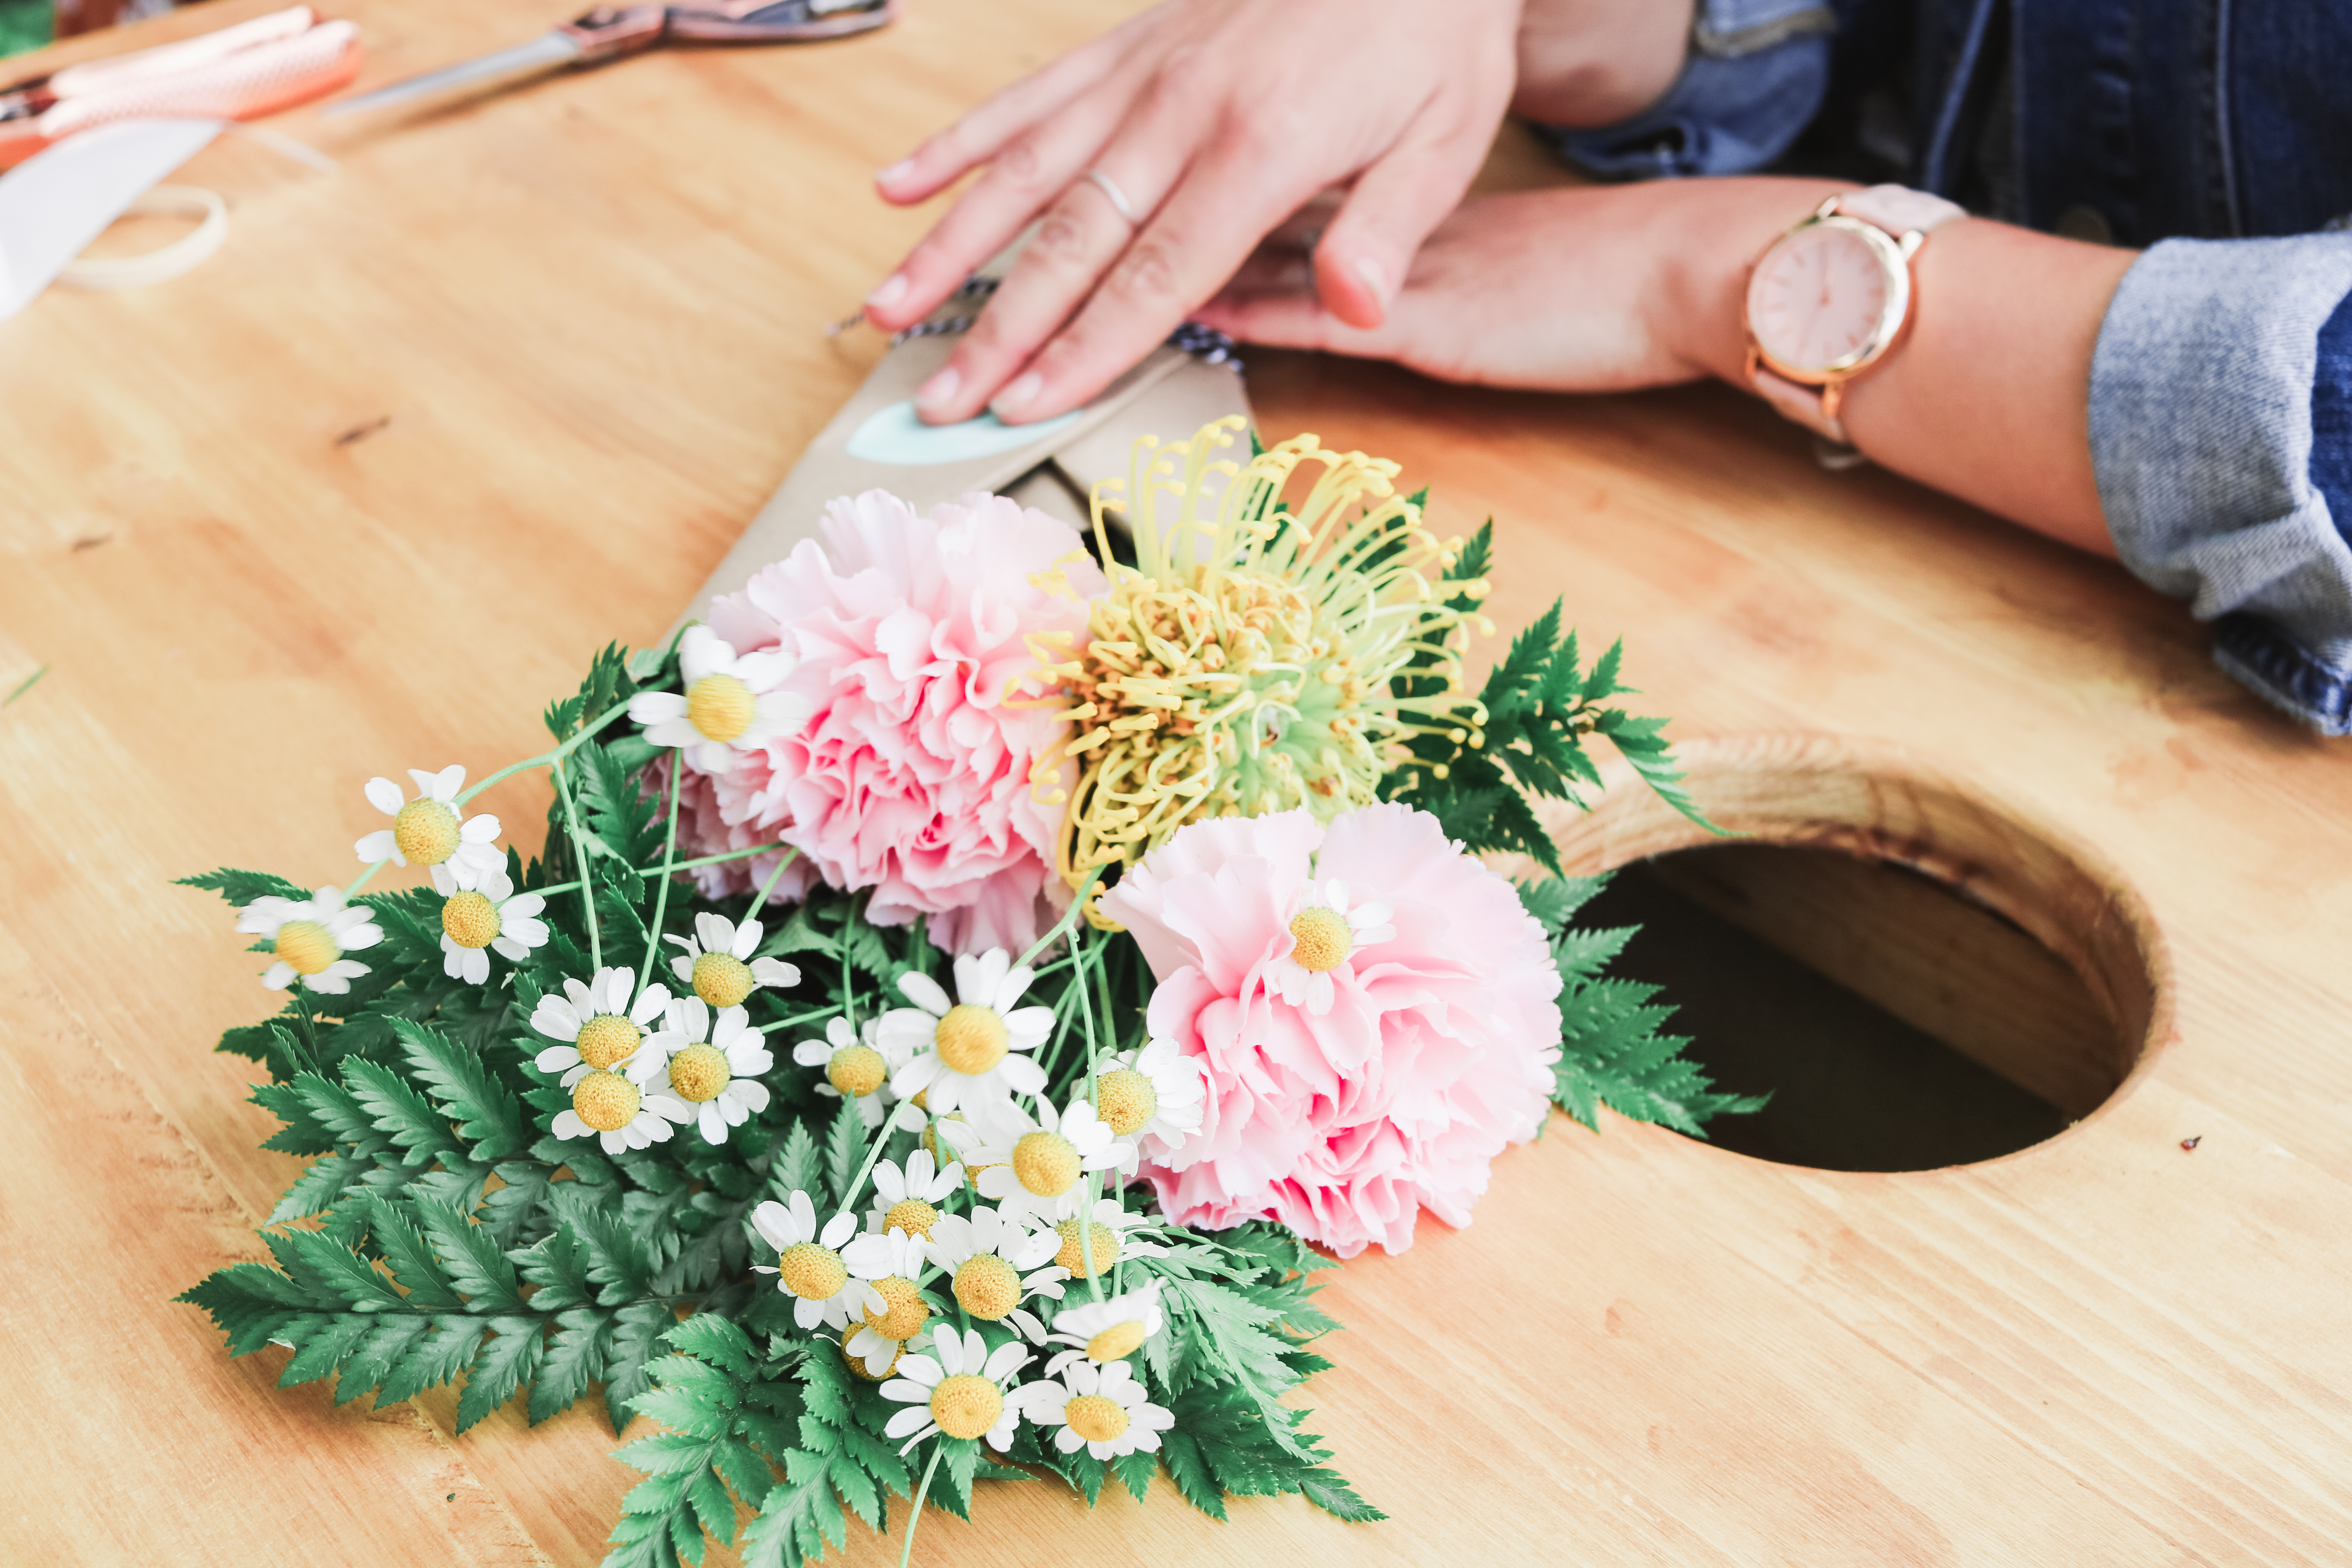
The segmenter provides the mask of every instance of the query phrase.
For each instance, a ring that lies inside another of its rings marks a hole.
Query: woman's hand
[[[921,201],[980,164],[986,172],[866,301],[874,324],[895,331],[926,315],[978,266],[1042,216],[1022,258],[916,405],[928,422],[956,422],[991,406],[1010,422],[1044,419],[1083,403],[1144,354],[1227,280],[1270,230],[1330,184],[1352,182],[1315,248],[1315,285],[1334,320],[1375,331],[1423,237],[1458,202],[1481,163],[1512,93],[1521,0],[1169,0],[997,95],[877,178],[882,195],[897,205]],[[1119,195],[1086,176],[1095,170]]]

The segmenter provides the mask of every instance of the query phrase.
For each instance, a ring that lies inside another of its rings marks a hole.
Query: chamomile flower
[[[1002,1205],[1008,1219],[1020,1220],[1034,1213],[1057,1218],[1066,1206],[1057,1203],[1076,1190],[1083,1175],[1119,1166],[1132,1158],[1132,1146],[1118,1139],[1083,1096],[1074,1096],[1067,1108],[1058,1113],[1049,1100],[1039,1099],[1034,1117],[1013,1106],[992,1112],[989,1143],[967,1151],[966,1163],[976,1171],[980,1193]]]
[[[371,865],[387,859],[404,867],[413,862],[429,867],[436,889],[444,895],[478,887],[481,879],[505,867],[505,858],[492,846],[501,828],[498,817],[485,814],[464,817],[455,800],[467,777],[463,764],[453,764],[436,773],[408,769],[419,793],[404,802],[398,785],[385,776],[370,779],[363,789],[369,802],[394,820],[392,826],[365,835],[353,845],[359,860]]]
[[[1132,1175],[1137,1163],[1136,1152],[1146,1139],[1156,1140],[1152,1152],[1156,1157],[1171,1153],[1201,1129],[1205,1109],[1206,1079],[1199,1060],[1181,1052],[1173,1040],[1152,1039],[1140,1050],[1117,1055],[1108,1069],[1097,1072],[1093,1105],[1101,1121],[1132,1151],[1120,1168]]]
[[[928,1238],[940,1216],[937,1205],[961,1186],[965,1173],[961,1164],[950,1163],[943,1172],[936,1170],[932,1152],[919,1148],[910,1154],[903,1168],[896,1162],[885,1159],[875,1164],[872,1174],[877,1200],[869,1215],[868,1230],[881,1235],[896,1228],[918,1238]]]
[[[665,985],[650,984],[633,1004],[634,969],[625,966],[600,969],[586,984],[567,976],[562,995],[543,994],[530,1019],[532,1028],[562,1043],[542,1049],[534,1060],[540,1070],[562,1074],[562,1087],[571,1088],[583,1072],[625,1068],[632,1079],[649,1078],[661,1063],[659,1052],[639,1053],[648,1026],[662,1016],[670,999]]]
[[[546,904],[539,893],[516,893],[504,868],[483,875],[473,889],[451,892],[444,900],[441,917],[445,974],[476,986],[488,982],[490,968],[487,948],[518,963],[549,940],[549,928],[539,917]]]
[[[735,1005],[714,1013],[698,995],[670,1001],[665,1010],[663,1029],[648,1037],[643,1055],[659,1055],[663,1081],[669,1095],[691,1107],[703,1139],[713,1145],[726,1142],[730,1128],[740,1125],[770,1104],[770,1089],[756,1078],[774,1066],[759,1029],[750,1025],[747,1009]]]
[[[1136,1352],[1151,1338],[1164,1331],[1166,1319],[1159,1299],[1160,1281],[1155,1278],[1139,1290],[1066,1308],[1055,1316],[1050,1340],[1074,1348],[1056,1352],[1045,1367],[1045,1376],[1052,1377],[1068,1363],[1084,1358],[1097,1363],[1115,1362]]]
[[[1349,963],[1355,952],[1394,938],[1391,906],[1383,901],[1351,905],[1347,886],[1336,877],[1309,884],[1297,911],[1289,923],[1292,948],[1266,965],[1266,979],[1285,1002],[1316,1015],[1328,1014],[1335,998],[1332,972]]]
[[[1013,967],[1005,950],[994,949],[982,954],[960,956],[953,962],[958,995],[954,1002],[934,980],[911,971],[898,976],[899,990],[917,1006],[888,1012],[880,1020],[879,1039],[885,1049],[905,1050],[908,1059],[893,1076],[891,1089],[903,1100],[922,1093],[934,1117],[972,1103],[1005,1100],[1012,1092],[1035,1095],[1045,1088],[1045,1072],[1025,1054],[1045,1040],[1054,1024],[1051,1008],[1015,1006],[1034,977],[1027,967]]]
[[[869,1304],[856,1332],[845,1344],[849,1354],[865,1359],[870,1373],[886,1371],[899,1345],[923,1329],[930,1312],[915,1281],[924,1264],[923,1239],[898,1229],[882,1234],[866,1233],[849,1241],[842,1249],[843,1261],[854,1278],[866,1282],[882,1304],[878,1307]]]
[[[664,940],[685,949],[683,955],[673,959],[671,966],[678,980],[713,1008],[724,1009],[741,1005],[757,986],[789,987],[798,984],[801,973],[795,965],[772,958],[752,956],[762,937],[762,923],[753,919],[736,923],[721,915],[704,911],[696,917],[694,937],[667,934]]]
[[[1053,1262],[1074,1278],[1085,1278],[1089,1260],[1095,1276],[1107,1275],[1121,1257],[1158,1256],[1167,1249],[1150,1237],[1160,1226],[1139,1212],[1127,1210],[1116,1198],[1097,1198],[1091,1208],[1089,1231],[1082,1237],[1077,1205],[1066,1201],[1057,1205],[1060,1215],[1047,1216],[1050,1227],[1044,1232],[1058,1241]]]
[[[796,729],[809,715],[810,706],[805,698],[781,689],[798,663],[794,655],[778,647],[741,655],[705,625],[688,626],[678,647],[683,692],[643,692],[630,700],[629,716],[655,746],[677,747],[691,766],[707,773],[725,771],[737,750],[753,750],[774,737]]]
[[[960,1439],[983,1438],[1000,1453],[1010,1447],[1022,1409],[1007,1393],[1003,1384],[1033,1358],[1016,1339],[990,1351],[976,1330],[959,1334],[942,1330],[927,1353],[907,1355],[898,1365],[900,1375],[880,1385],[883,1396],[910,1406],[893,1415],[885,1427],[885,1438],[907,1438],[899,1452],[904,1455],[927,1437],[939,1434]]]
[[[347,994],[351,980],[370,973],[369,966],[343,956],[349,952],[365,949],[383,940],[365,906],[348,906],[339,887],[318,888],[310,899],[298,900],[270,894],[244,906],[236,927],[238,931],[272,939],[274,962],[260,977],[265,987],[283,992],[298,982],[310,992],[331,994]]]
[[[1118,1359],[1101,1365],[1081,1357],[1066,1364],[1057,1375],[1025,1384],[1018,1393],[1024,1414],[1037,1426],[1061,1428],[1054,1434],[1054,1447],[1066,1455],[1082,1447],[1099,1462],[1134,1452],[1158,1452],[1160,1432],[1173,1426],[1172,1413],[1150,1402],[1128,1363]]]
[[[816,1086],[816,1092],[828,1098],[850,1098],[856,1101],[866,1127],[869,1131],[880,1126],[887,1110],[898,1100],[890,1088],[891,1073],[907,1061],[903,1054],[896,1058],[883,1047],[878,1022],[868,1019],[862,1037],[845,1018],[837,1016],[827,1022],[825,1040],[802,1040],[793,1047],[793,1059],[798,1066],[824,1068],[827,1080]]]
[[[575,1074],[567,1074],[565,1082],[572,1089],[572,1105],[554,1118],[550,1131],[562,1141],[596,1134],[605,1153],[614,1154],[668,1141],[674,1125],[693,1121],[695,1111],[676,1099],[617,1071],[592,1069],[583,1064]]]
[[[771,1200],[758,1205],[751,1217],[754,1229],[780,1256],[776,1266],[754,1265],[755,1271],[778,1274],[779,1290],[794,1297],[794,1324],[805,1332],[821,1324],[837,1332],[846,1326],[853,1313],[865,1314],[882,1306],[881,1300],[866,1281],[852,1278],[839,1250],[856,1232],[856,1216],[845,1211],[835,1215],[819,1232],[812,1202],[805,1191],[794,1190],[785,1204]]]
[[[1056,1268],[1046,1267],[1058,1245],[1052,1232],[1035,1231],[1003,1216],[997,1209],[979,1205],[967,1216],[948,1215],[936,1221],[923,1251],[929,1261],[950,1272],[954,1300],[972,1317],[992,1321],[1003,1319],[1032,1293],[1059,1294],[1059,1283],[1067,1274]]]

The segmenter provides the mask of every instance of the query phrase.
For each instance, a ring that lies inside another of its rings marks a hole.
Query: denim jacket
[[[1692,175],[1781,170],[1908,183],[2005,220],[2087,239],[2144,247],[2110,303],[2095,352],[2088,410],[2092,456],[2108,528],[2126,565],[2215,625],[2216,660],[2263,697],[2327,735],[2352,733],[2352,5],[2328,0],[1699,0],[1691,57],[1670,91],[1640,117],[1600,131],[1551,132],[1566,155],[1603,176]]]

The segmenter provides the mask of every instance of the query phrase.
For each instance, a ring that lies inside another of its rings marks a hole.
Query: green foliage
[[[1523,904],[1545,925],[1563,984],[1558,1002],[1562,1019],[1561,1055],[1555,1067],[1555,1100],[1576,1120],[1597,1131],[1597,1107],[1603,1104],[1629,1118],[1666,1125],[1691,1136],[1706,1137],[1705,1125],[1717,1115],[1750,1113],[1762,1108],[1768,1099],[1717,1092],[1702,1068],[1681,1054],[1690,1038],[1662,1032],[1675,1008],[1654,1003],[1659,986],[1601,973],[1634,933],[1635,928],[1579,931],[1566,922],[1606,884],[1607,879],[1552,879],[1519,885]]]
[[[1582,668],[1576,633],[1562,630],[1562,603],[1557,600],[1545,614],[1520,632],[1491,670],[1476,700],[1454,706],[1454,727],[1413,735],[1407,743],[1412,758],[1384,778],[1381,795],[1429,811],[1471,851],[1499,850],[1526,854],[1556,874],[1561,870],[1556,850],[1526,797],[1564,799],[1583,809],[1602,781],[1585,743],[1595,734],[1610,741],[1648,785],[1683,815],[1716,832],[1687,795],[1662,731],[1665,722],[1603,705],[1607,697],[1635,692],[1621,681],[1622,642],[1613,646],[1587,671]],[[1484,577],[1491,567],[1491,520],[1465,545],[1444,582],[1469,584]],[[1400,695],[1433,696],[1442,689],[1436,677],[1408,673],[1394,682]],[[1468,612],[1475,600],[1465,592],[1445,600],[1451,608]]]

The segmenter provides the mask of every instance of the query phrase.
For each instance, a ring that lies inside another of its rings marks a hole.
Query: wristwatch
[[[1747,374],[1755,389],[1782,415],[1836,442],[1851,445],[1838,413],[1846,384],[1872,372],[1902,342],[1916,310],[1911,259],[1935,227],[1966,214],[1952,202],[1896,184],[1882,184],[1832,197],[1773,241],[1750,268],[1746,298]]]

